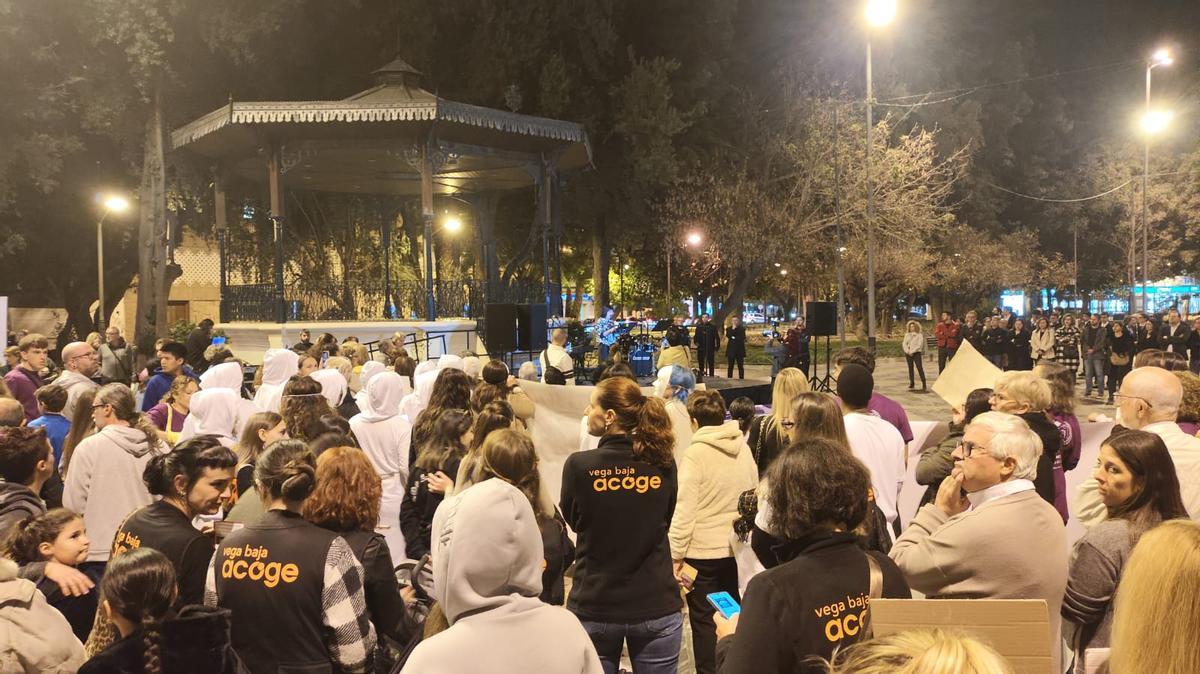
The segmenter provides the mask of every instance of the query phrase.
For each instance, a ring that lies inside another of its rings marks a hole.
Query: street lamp
[[[1147,199],[1150,145],[1151,136],[1164,130],[1173,116],[1168,112],[1151,110],[1151,94],[1152,72],[1155,67],[1172,65],[1173,59],[1168,49],[1157,49],[1146,66],[1145,91],[1145,109],[1142,120],[1142,127],[1144,134],[1144,156],[1142,186],[1143,263],[1142,310],[1148,312],[1147,299],[1147,289],[1149,282],[1148,251],[1148,234],[1149,226],[1147,212]]]
[[[672,300],[672,260],[674,245],[670,240],[667,247],[667,294],[668,310],[670,314],[674,315],[674,306]],[[703,239],[702,235],[698,232],[693,231],[685,237],[686,245],[697,246],[701,243]]]
[[[443,229],[448,232],[452,233],[456,233],[460,231],[462,227],[462,221],[456,216],[450,216],[443,220]]]
[[[103,247],[103,222],[110,213],[121,213],[127,211],[130,205],[127,199],[119,195],[110,195],[101,199],[104,209],[97,223],[97,255],[98,277],[98,310],[97,331],[103,333],[106,327],[107,318],[105,302]]]
[[[866,213],[867,237],[867,284],[868,296],[867,319],[868,348],[874,353],[876,345],[876,317],[874,215],[874,189],[871,172],[872,164],[873,98],[872,63],[872,52],[869,31],[866,42],[866,151],[865,178],[867,194]],[[866,17],[868,25],[872,28],[880,28],[887,25],[895,18],[897,11],[897,0],[867,0]]]

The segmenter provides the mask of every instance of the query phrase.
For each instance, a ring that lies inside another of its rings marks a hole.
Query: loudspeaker
[[[810,336],[837,336],[837,308],[835,302],[808,302],[805,307],[805,319],[808,332]]]
[[[517,313],[517,351],[542,351],[547,347],[548,321],[548,308],[545,303],[516,305]]]
[[[517,350],[518,307],[514,304],[487,304],[485,308],[485,345],[490,353],[507,353]]]

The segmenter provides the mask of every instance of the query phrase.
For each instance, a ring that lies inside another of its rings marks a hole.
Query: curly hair
[[[1179,379],[1182,386],[1183,394],[1177,415],[1177,421],[1195,423],[1200,421],[1200,377],[1186,370],[1176,370],[1172,373]]]
[[[452,409],[467,410],[470,406],[470,402],[474,381],[463,370],[451,369],[441,370],[435,381],[428,406],[419,414],[414,422],[411,437],[411,444],[416,448],[418,453],[433,433],[437,419],[443,410]]]
[[[315,525],[334,531],[349,531],[354,530],[373,531],[378,524],[382,492],[381,479],[364,453],[357,448],[342,446],[323,451],[317,461],[316,487],[304,504],[302,511],[304,518]]]
[[[622,377],[615,377],[604,380],[596,385],[597,403],[602,410],[614,412],[616,431],[631,436],[635,456],[655,466],[666,467],[674,464],[674,439],[669,418],[662,399],[645,396],[636,382]]]
[[[322,416],[338,414],[321,393],[322,388],[320,383],[308,376],[292,375],[285,387],[283,393],[281,413],[290,437],[306,442],[316,437],[325,431],[325,426],[321,421]]]
[[[792,444],[773,461],[767,471],[768,499],[772,512],[769,525],[774,534],[788,540],[797,540],[816,532],[841,527],[850,530],[857,529],[868,513],[869,472],[861,462],[836,443],[824,439],[804,438]]]
[[[199,391],[199,385],[196,380],[186,375],[178,375],[173,379],[169,389],[160,401],[170,405],[176,402],[179,398],[186,390],[190,384],[195,384]]]

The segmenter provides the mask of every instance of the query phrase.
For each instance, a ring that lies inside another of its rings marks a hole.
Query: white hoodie
[[[109,424],[97,433],[81,441],[75,449],[66,475],[63,502],[64,506],[82,516],[90,539],[98,542],[89,549],[87,561],[108,561],[112,543],[119,525],[130,512],[154,502],[142,479],[143,472],[152,455],[145,434],[137,428]],[[154,449],[159,452],[167,451],[161,440]]]
[[[600,674],[603,670],[593,645],[578,619],[565,609],[539,601],[544,555],[538,526],[529,500],[516,487],[497,479],[489,479],[449,498],[438,507],[432,526],[434,593],[451,627],[419,643],[402,672],[417,674],[526,674],[533,671],[557,674]]]
[[[235,430],[239,399],[235,392],[225,388],[210,388],[196,393],[191,397],[189,418],[192,422],[191,427],[181,430],[180,442],[187,440],[194,436],[203,435],[215,435],[224,446],[233,448],[237,442]]]
[[[756,464],[736,421],[728,421],[721,425],[700,427],[690,436],[691,443],[679,459],[678,496],[668,535],[673,559],[722,559],[733,555],[730,539],[733,523],[738,517],[738,504],[741,493],[757,487],[758,477]]]
[[[336,369],[330,368],[315,370],[310,376],[322,386],[321,393],[331,407],[337,410],[342,403],[348,390],[348,383],[344,376]]]
[[[254,397],[254,402],[259,411],[265,411],[280,412],[283,389],[290,378],[298,372],[299,358],[295,352],[287,349],[269,349],[263,355],[263,380]]]
[[[258,411],[257,407],[252,401],[241,398],[241,393],[243,381],[243,372],[241,364],[237,362],[225,362],[210,368],[200,376],[200,387],[202,391],[225,389],[232,391],[235,395],[234,436],[239,437],[243,428],[251,415]],[[189,415],[181,430],[181,439],[186,439],[199,434],[195,428],[196,421]]]

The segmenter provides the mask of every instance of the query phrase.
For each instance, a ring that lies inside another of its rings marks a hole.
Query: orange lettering
[[[604,478],[599,478],[594,481],[593,486],[594,491],[598,492],[602,492],[606,490],[606,482]]]
[[[656,490],[660,488],[662,482],[660,476],[654,476],[650,478],[649,484],[650,488]]]
[[[282,567],[280,577],[283,582],[288,583],[292,583],[296,581],[299,574],[298,567],[293,563],[288,563]]]

